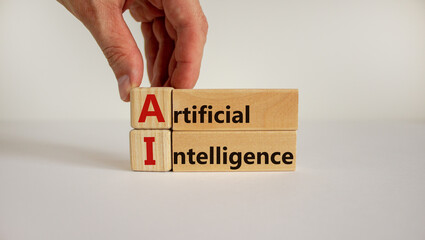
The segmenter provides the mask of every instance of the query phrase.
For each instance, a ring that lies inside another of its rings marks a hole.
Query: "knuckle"
[[[113,69],[121,62],[127,57],[123,48],[119,46],[112,46],[114,45],[103,48],[102,50],[104,54],[107,59],[109,64]]]
[[[208,23],[206,16],[203,14],[202,14],[198,17],[200,17],[199,21],[200,25],[200,28],[204,35],[207,35],[209,26]]]
[[[202,33],[204,41],[205,43],[206,41],[209,25],[208,24],[208,22],[206,18],[205,15],[202,15],[201,20],[201,24],[200,29]]]
[[[101,1],[84,1],[78,4],[74,4],[74,14],[78,19],[84,23],[93,24],[102,19],[109,14],[115,11],[118,8],[114,5],[109,3],[105,3]]]
[[[208,31],[209,25],[207,19],[205,15],[203,15],[202,19],[201,23],[202,21],[202,26],[205,33],[209,32]]]
[[[79,4],[79,5],[73,7],[73,13],[78,19],[84,23],[91,23],[96,16],[98,11],[97,10],[95,6],[91,4]]]

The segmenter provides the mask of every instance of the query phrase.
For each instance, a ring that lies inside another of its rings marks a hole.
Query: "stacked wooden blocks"
[[[131,166],[134,171],[274,171],[296,170],[296,131],[298,127],[298,90],[288,89],[214,90],[201,89],[193,90],[181,90],[169,88],[133,88],[130,95],[131,103],[131,126],[135,129],[130,132],[130,146]]]

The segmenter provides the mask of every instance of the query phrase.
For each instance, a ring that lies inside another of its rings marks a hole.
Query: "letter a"
[[[146,144],[146,156],[147,160],[144,161],[144,164],[147,165],[155,165],[156,163],[156,162],[153,158],[153,142],[155,142],[155,137],[144,137],[144,141]]]
[[[145,122],[148,115],[149,116],[156,116],[159,123],[160,122],[165,122],[164,118],[156,98],[154,94],[147,94],[146,99],[143,106],[138,122]],[[153,111],[149,111],[149,107],[151,102],[154,110]]]

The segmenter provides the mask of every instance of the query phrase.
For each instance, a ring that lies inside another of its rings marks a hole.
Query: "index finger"
[[[175,88],[193,88],[198,80],[206,37],[208,28],[207,22],[198,0],[163,0],[163,6],[165,14],[176,33],[176,40],[174,54],[176,62],[176,67],[170,79],[171,86]]]

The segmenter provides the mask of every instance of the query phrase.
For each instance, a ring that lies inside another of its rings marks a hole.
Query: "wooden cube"
[[[298,126],[298,89],[197,89],[193,90],[183,89],[175,89],[173,92],[173,130],[279,130],[297,130]]]
[[[131,166],[132,170],[137,171],[170,171],[172,166],[171,159],[171,130],[131,130],[130,133],[130,150]]]
[[[171,116],[172,108],[172,88],[133,88],[130,93],[131,109],[131,126],[136,129],[170,129],[172,126],[172,120]]]
[[[173,171],[293,171],[296,167],[296,131],[173,131],[172,135],[173,163]]]

